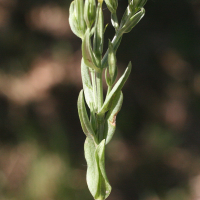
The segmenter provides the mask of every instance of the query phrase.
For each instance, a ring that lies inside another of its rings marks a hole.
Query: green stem
[[[97,92],[96,79],[95,72],[93,69],[91,72],[92,83],[93,89],[94,106],[95,111],[97,112],[98,108],[97,107],[97,101],[98,103],[97,96]]]
[[[112,88],[112,86],[108,86],[106,97],[108,96]]]
[[[114,37],[112,41],[113,48],[116,52],[117,50],[117,49],[119,46],[120,42],[122,38],[123,32],[120,30],[118,30],[118,31]],[[108,53],[109,51],[107,50],[102,60],[101,66],[102,65],[101,67],[104,68],[108,66]]]
[[[98,110],[98,112],[101,108],[103,104],[103,87],[102,76],[102,72],[104,70],[101,70],[101,71],[96,73],[97,88],[97,97],[98,105],[97,103]]]
[[[103,70],[100,71],[102,72],[96,72],[97,89],[97,98],[98,102],[97,107],[98,107],[98,111],[100,111],[103,104],[103,87],[102,74]],[[103,138],[104,126],[104,114],[98,115],[97,113],[97,133],[99,140],[99,142],[101,142]]]
[[[119,27],[118,20],[116,13],[112,13],[111,16],[111,20],[112,24],[116,31],[117,31]]]
[[[96,119],[95,110],[92,104],[90,111],[90,121],[92,126],[95,133],[96,135]]]

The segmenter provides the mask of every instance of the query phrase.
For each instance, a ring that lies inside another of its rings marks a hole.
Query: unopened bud
[[[107,6],[111,13],[116,13],[116,12],[118,5],[118,0],[105,0],[105,2]]]
[[[100,59],[101,57],[101,55],[103,51],[104,34],[104,18],[103,14],[102,7],[101,5],[98,5],[97,14],[96,20],[98,20],[94,23],[96,23],[96,26],[94,32],[93,46],[93,50],[97,58]]]
[[[142,19],[145,13],[145,9],[144,8],[140,8],[142,9],[134,15],[128,20],[126,22],[123,26],[122,29],[123,32],[126,33],[130,32],[132,29],[132,28],[136,26],[138,22]]]
[[[133,10],[140,9],[141,8],[146,4],[147,0],[129,0],[129,5],[132,11]]]
[[[84,12],[84,18],[87,25],[87,27],[89,27],[90,28],[93,24],[95,20],[96,14],[96,1],[94,0],[87,0],[85,1]]]
[[[109,46],[108,61],[108,66],[109,64],[108,68],[109,74],[111,80],[111,84],[113,84],[115,82],[117,74],[116,59],[115,51],[114,51],[112,43],[109,41]]]

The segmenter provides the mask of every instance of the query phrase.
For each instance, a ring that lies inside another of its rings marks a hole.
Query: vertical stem
[[[117,47],[118,48],[122,38],[123,32],[120,30],[118,30],[118,31],[114,37],[112,41],[113,47],[115,51],[117,51]],[[108,65],[107,61],[108,63],[108,50],[107,50],[103,58],[101,64],[103,69],[104,68]]]
[[[112,88],[112,86],[108,86],[106,97],[105,99],[106,99],[110,92]]]
[[[98,106],[97,108],[98,103],[97,96],[97,92],[96,81],[95,72],[93,69],[91,72],[92,84],[93,88],[93,92],[94,104],[95,104],[94,107],[95,111],[98,111]]]
[[[96,134],[96,118],[94,106],[92,104],[90,111],[90,121],[94,131]]]
[[[97,89],[97,97],[98,101],[97,108],[98,106],[98,110],[99,112],[103,104],[103,89],[102,74],[103,70],[100,71],[102,72],[98,72],[96,73]],[[104,114],[98,115],[97,113],[97,133],[99,140],[99,142],[101,142],[103,138],[104,126]]]
[[[111,20],[112,24],[116,31],[117,31],[118,27],[119,29],[118,19],[116,13],[112,13],[111,16]]]
[[[96,134],[96,112],[98,111],[97,104],[98,104],[97,99],[97,91],[96,82],[96,78],[95,74],[96,75],[94,70],[91,70],[92,88],[93,86],[93,96],[94,102],[91,112],[91,123]]]
[[[98,102],[97,106],[98,108],[98,110],[99,112],[103,104],[103,90],[102,75],[102,69],[101,71],[96,73],[97,88],[97,98]]]

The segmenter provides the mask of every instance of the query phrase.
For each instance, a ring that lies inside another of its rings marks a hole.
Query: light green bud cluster
[[[129,4],[123,16],[121,21],[120,28],[123,32],[123,33],[127,33],[131,31],[143,17],[145,13],[145,9],[143,7],[147,1],[148,0],[129,0]]]
[[[103,10],[102,8],[103,0],[73,0],[70,6],[69,21],[71,28],[75,35],[82,39],[82,54],[81,71],[83,86],[83,90],[80,92],[78,100],[78,111],[81,124],[83,131],[86,135],[86,139],[84,147],[86,162],[87,160],[87,173],[86,180],[90,191],[95,200],[105,200],[109,195],[111,191],[111,187],[107,178],[105,168],[105,146],[109,143],[113,136],[116,128],[116,117],[121,108],[123,101],[122,89],[129,76],[131,69],[131,61],[122,76],[116,81],[117,75],[117,65],[116,52],[121,42],[123,34],[131,31],[142,18],[145,13],[144,6],[147,0],[129,0],[127,7],[120,23],[118,21],[117,12],[118,0],[104,0],[111,14],[111,22],[115,30],[115,35],[112,41],[108,40],[108,48],[105,54],[103,56],[104,38],[104,31],[105,31]],[[103,79],[102,75],[105,70],[105,77],[108,88],[105,99],[103,95]],[[89,116],[86,108],[85,101],[90,111],[90,116]]]

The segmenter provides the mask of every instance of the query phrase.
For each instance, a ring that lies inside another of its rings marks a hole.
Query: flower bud
[[[116,58],[112,43],[111,43],[109,39],[109,48],[108,59],[109,69],[109,73],[112,77],[113,76],[116,70]]]
[[[129,0],[129,5],[131,10],[134,10],[142,8],[142,7],[146,4],[147,0]]]
[[[137,24],[143,17],[145,13],[145,9],[143,7],[141,10],[132,16],[131,16],[129,20],[128,19],[124,25],[123,24],[122,31],[125,33],[127,33],[131,31],[133,27],[135,27]]]
[[[96,20],[97,20],[95,25],[96,25],[94,32],[93,46],[93,50],[96,56],[99,60],[101,59],[101,55],[103,51],[104,34],[104,18],[102,8],[102,7],[99,3],[97,11],[97,15]]]
[[[111,85],[115,82],[117,74],[116,59],[115,51],[114,51],[112,43],[109,41],[109,46],[108,61],[108,66],[109,64],[108,68],[109,74],[111,81]]]
[[[96,1],[94,0],[87,0],[85,1],[84,12],[84,18],[87,25],[87,27],[89,27],[90,28],[93,24],[95,20],[96,14]]]
[[[118,5],[118,0],[105,0],[105,2],[107,6],[111,13],[116,13],[116,12]]]

